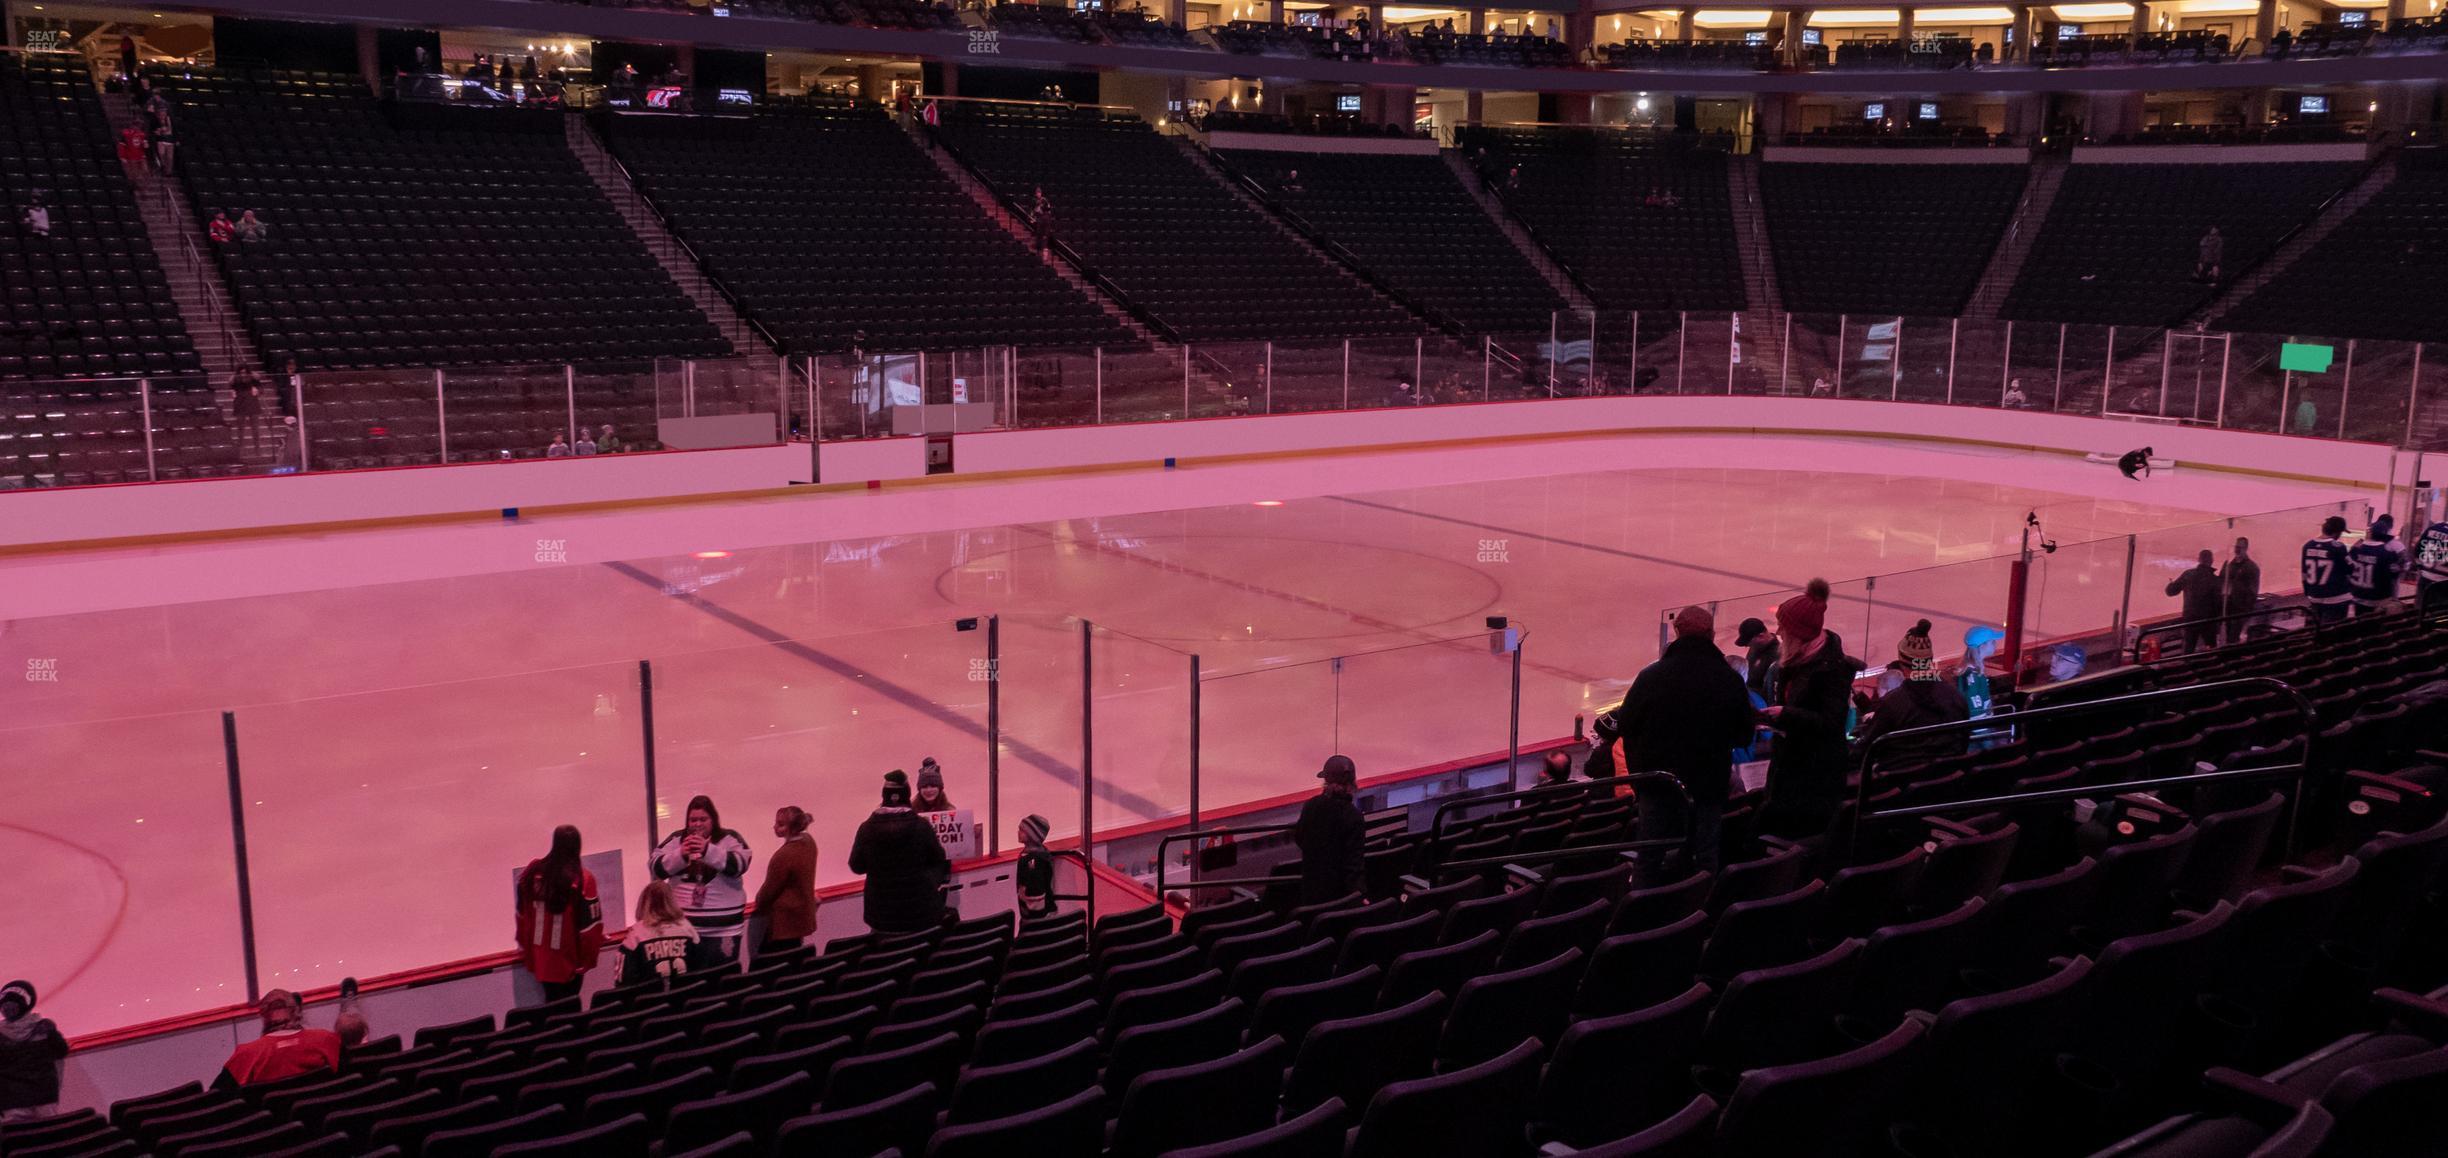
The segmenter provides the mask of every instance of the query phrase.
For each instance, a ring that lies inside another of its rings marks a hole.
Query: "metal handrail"
[[[1167,849],[1179,842],[1248,835],[1269,834],[1294,830],[1295,824],[1251,825],[1212,829],[1194,829],[1179,833],[1168,834],[1160,839],[1156,851],[1156,884],[1160,899],[1169,891],[1165,878],[1169,860]],[[1298,875],[1254,878],[1237,878],[1228,880],[1188,882],[1184,887],[1205,888],[1258,884],[1298,882]]]
[[[2225,613],[2218,616],[2184,620],[2173,620],[2139,628],[2134,642],[2128,650],[2135,664],[2143,663],[2144,642],[2149,639],[2178,634],[2198,626],[2224,626],[2230,623],[2260,618],[2267,618],[2290,612],[2308,612],[2309,605],[2297,603],[2283,603],[2258,607],[2249,611]],[[2307,631],[2316,640],[2322,635],[2322,623],[2317,615],[2306,614],[2307,624],[2302,630]]]
[[[1680,777],[1664,771],[1648,771],[1623,776],[1568,782],[1481,796],[1457,796],[1441,802],[1433,815],[1428,831],[1433,840],[1443,841],[1445,834],[1447,816],[1463,809],[1527,799],[1561,799],[1576,794],[1592,798],[1602,789],[1610,789],[1617,784],[1665,783],[1671,785],[1684,804],[1688,805],[1692,799],[1687,787]]]
[[[2082,799],[2096,799],[2159,788],[2294,776],[2297,784],[2285,845],[2291,854],[2295,836],[2295,810],[2300,810],[2304,774],[2310,769],[2317,716],[2310,699],[2292,685],[2275,677],[2255,676],[2142,692],[2018,712],[2010,724],[2017,728],[2031,723],[2181,699],[2219,695],[2229,698],[2244,690],[2280,692],[2294,701],[2301,724],[2301,757],[2296,763],[2151,778],[2107,784],[2094,784],[1876,810],[1870,804],[1880,751],[1898,741],[1959,733],[1968,740],[1972,733],[1998,725],[1995,718],[1979,718],[1895,731],[1874,738],[1864,749],[1848,837],[1848,847],[1859,848],[1862,828],[1870,822]]]

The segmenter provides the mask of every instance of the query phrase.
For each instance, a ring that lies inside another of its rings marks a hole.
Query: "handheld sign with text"
[[[922,814],[931,822],[948,858],[955,861],[980,856],[981,842],[972,809],[956,809],[951,811]]]

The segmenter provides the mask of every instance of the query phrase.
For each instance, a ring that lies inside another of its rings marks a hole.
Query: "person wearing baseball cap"
[[[1345,755],[1330,755],[1316,776],[1323,783],[1319,794],[1306,802],[1292,832],[1301,854],[1300,904],[1308,905],[1363,892],[1365,821],[1354,800],[1357,785],[1355,764]]]
[[[1621,732],[1625,774],[1666,772],[1681,780],[1690,804],[1686,810],[1671,792],[1639,792],[1641,828],[1646,839],[1686,833],[1691,868],[1717,869],[1723,812],[1729,795],[1732,753],[1751,741],[1754,715],[1749,694],[1716,645],[1713,618],[1705,606],[1682,608],[1673,621],[1674,639],[1657,660],[1637,674],[1616,714]],[[1642,877],[1658,879],[1659,863],[1643,859]]]
[[[17,980],[0,987],[0,1122],[14,1122],[50,1116],[57,1109],[61,1080],[61,1064],[68,1052],[67,1041],[51,1021],[34,1013],[36,990],[31,981]]]
[[[1744,649],[1745,675],[1744,683],[1747,689],[1765,701],[1774,702],[1774,675],[1780,652],[1778,638],[1760,618],[1753,617],[1742,620],[1738,630],[1735,646]]]

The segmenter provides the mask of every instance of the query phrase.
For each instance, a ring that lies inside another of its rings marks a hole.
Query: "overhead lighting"
[[[1286,504],[1281,500],[1258,500],[1253,505],[1264,507],[1280,507]]]
[[[2058,17],[2066,21],[2083,22],[2118,20],[2130,20],[2134,10],[2130,3],[2074,3],[2057,5],[2052,9]]]
[[[2001,6],[1966,6],[1961,7],[1923,8],[1915,10],[1916,25],[1978,25],[2011,24],[2015,21],[2012,9]]]
[[[708,550],[694,553],[693,557],[702,560],[716,560],[730,557],[731,552],[724,550]]]
[[[1811,12],[1806,23],[1810,25],[1825,27],[1861,27],[1898,26],[1901,22],[1901,12],[1895,9],[1822,9]]]
[[[2201,16],[2214,15],[2255,15],[2259,9],[2258,0],[2177,0],[2172,10],[2179,15]]]
[[[1765,27],[1774,14],[1770,9],[1700,9],[1693,14],[1693,24],[1699,27],[1725,28],[1738,27]]]

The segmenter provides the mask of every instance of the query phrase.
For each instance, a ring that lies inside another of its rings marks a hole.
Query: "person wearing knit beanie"
[[[1846,775],[1850,767],[1846,736],[1853,680],[1859,663],[1844,654],[1839,634],[1824,627],[1831,588],[1824,579],[1812,579],[1802,594],[1786,601],[1776,609],[1782,654],[1776,675],[1775,702],[1761,713],[1776,736],[1770,759],[1767,803],[1761,814],[1761,831],[1797,841],[1824,837],[1844,795]]]
[[[1879,697],[1860,729],[1858,744],[1866,756],[1874,741],[1888,733],[1969,720],[1973,712],[1965,696],[1952,682],[1941,679],[1935,666],[1930,621],[1924,618],[1911,627],[1898,645],[1899,662],[1907,668],[1907,681]],[[1879,768],[1890,769],[1964,753],[1970,736],[1961,731],[1895,740],[1876,747]]]
[[[0,1123],[47,1117],[56,1110],[60,1094],[61,1064],[68,1051],[64,1037],[51,1021],[35,1014],[36,988],[30,981],[17,980],[0,987]]]
[[[1898,657],[1906,666],[1908,679],[1928,681],[1939,679],[1934,659],[1934,649],[1930,635],[1931,625],[1929,620],[1922,619],[1902,637],[1898,645]]]
[[[953,811],[955,807],[945,792],[943,772],[931,756],[924,759],[915,779],[916,788],[912,798],[914,808],[921,813],[936,813]]]
[[[1023,921],[1053,916],[1056,911],[1054,896],[1054,860],[1045,843],[1049,830],[1049,823],[1044,817],[1032,814],[1019,821],[1018,833],[1022,846],[1021,856],[1015,866],[1015,885],[1018,914]]]
[[[1791,598],[1779,605],[1776,611],[1777,631],[1782,640],[1787,657],[1794,658],[1796,653],[1814,643],[1823,632],[1830,596],[1830,587],[1826,580],[1814,577],[1806,587],[1804,593]]]

